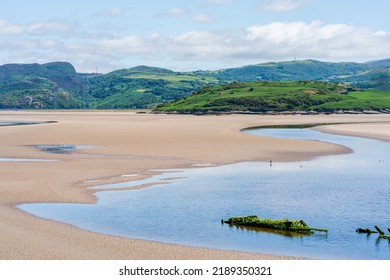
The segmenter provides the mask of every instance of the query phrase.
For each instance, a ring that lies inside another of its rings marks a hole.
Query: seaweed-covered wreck
[[[263,228],[266,229],[271,229],[285,231],[290,231],[302,233],[307,234],[311,234],[316,231],[323,232],[328,232],[328,230],[323,228],[312,228],[307,225],[303,220],[296,220],[282,219],[278,220],[268,219],[262,219],[256,216],[241,216],[237,217],[231,217],[226,221],[222,220],[220,222],[232,225]]]

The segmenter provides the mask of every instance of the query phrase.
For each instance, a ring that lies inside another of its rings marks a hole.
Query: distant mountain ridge
[[[364,63],[372,67],[379,67],[390,68],[390,58],[386,59],[378,60],[371,61]]]
[[[345,62],[336,63],[308,60],[277,62],[272,62],[211,71],[176,72],[168,69],[141,65],[133,68],[117,70],[106,74],[93,74],[77,73],[74,67],[68,62],[55,62],[43,64],[8,64],[0,66],[0,109],[72,109],[87,108],[108,109],[153,108],[159,104],[166,103],[182,98],[207,86],[221,85],[233,82],[272,81],[300,81],[309,80],[341,83],[362,88],[385,90],[390,90],[390,58],[363,63]]]
[[[270,80],[268,81],[285,80],[295,81],[298,80],[316,80],[327,81],[336,79],[346,75],[353,75],[369,69],[369,66],[365,64],[353,63],[336,63],[322,62],[314,60],[303,60],[301,61],[290,61],[273,63],[275,62],[240,67],[236,68],[226,69],[218,71],[218,76],[219,78],[231,81],[253,81]]]

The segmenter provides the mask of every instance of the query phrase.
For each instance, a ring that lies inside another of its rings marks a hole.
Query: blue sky
[[[294,56],[298,59],[317,59],[327,61],[354,61],[361,62],[390,57],[390,22],[388,12],[390,8],[390,1],[380,0],[364,1],[354,0],[165,0],[112,0],[108,1],[72,0],[63,1],[23,0],[3,0],[0,11],[0,64],[13,63],[42,63],[54,61],[67,61],[72,63],[79,72],[104,72],[141,65],[157,66],[177,70],[217,69],[271,61],[293,60]]]

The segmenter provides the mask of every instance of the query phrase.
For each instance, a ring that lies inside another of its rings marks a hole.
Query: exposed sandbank
[[[54,162],[0,162],[0,259],[279,259],[287,257],[190,247],[116,237],[85,231],[69,225],[37,218],[18,210],[13,206],[24,203],[47,202],[67,202],[92,203],[96,200],[91,189],[85,189],[94,183],[85,181],[98,179],[100,184],[144,178],[152,174],[151,169],[164,169],[189,167],[204,163],[221,164],[245,161],[289,161],[310,159],[321,155],[348,152],[344,147],[313,141],[274,139],[241,133],[240,129],[253,126],[282,124],[360,122],[355,124],[322,127],[319,129],[339,133],[372,137],[390,140],[390,123],[379,123],[385,121],[390,121],[390,115],[342,115],[284,116],[229,115],[225,116],[138,115],[132,112],[22,112],[0,111],[0,120],[47,121],[59,121],[55,123],[25,126],[0,127],[0,157],[54,159],[61,160]],[[29,146],[41,144],[66,144],[95,145],[100,147],[76,152],[77,154],[65,155],[45,153]],[[131,177],[121,175],[138,174]],[[367,124],[360,124],[363,122],[374,122]]]

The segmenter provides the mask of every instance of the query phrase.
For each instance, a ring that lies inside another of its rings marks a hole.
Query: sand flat
[[[334,133],[357,135],[390,140],[389,123],[390,115],[314,115],[310,116],[294,115],[269,116],[247,115],[203,116],[137,114],[133,112],[99,112],[95,111],[55,112],[0,111],[0,121],[57,121],[57,123],[23,126],[0,127],[0,157],[52,159],[60,160],[53,162],[0,162],[0,259],[284,259],[289,257],[198,248],[116,237],[91,232],[68,225],[31,216],[15,208],[17,204],[43,202],[63,202],[94,203],[93,190],[86,188],[88,180],[100,180],[99,184],[127,181],[133,179],[121,175],[138,174],[134,179],[146,178],[154,173],[151,169],[185,168],[203,164],[223,164],[245,161],[283,161],[306,160],[322,155],[350,152],[343,147],[314,141],[275,139],[244,134],[239,129],[252,126],[284,124],[353,122],[357,124],[333,125],[320,128]],[[95,148],[80,150],[73,154],[53,154],[40,151],[30,146],[39,144],[64,145],[95,145]]]
[[[326,132],[344,135],[356,136],[372,138],[381,140],[390,141],[390,123],[364,123],[350,124],[334,125],[322,126],[315,129]]]

